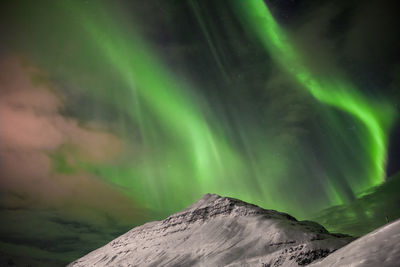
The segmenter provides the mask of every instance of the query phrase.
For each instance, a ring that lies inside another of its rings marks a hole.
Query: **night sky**
[[[261,0],[120,0],[116,1],[72,0],[40,0],[36,1],[9,1],[0,6],[0,261],[18,261],[40,266],[61,266],[104,244],[133,227],[148,221],[159,220],[190,205],[207,192],[233,197],[271,209],[289,213],[299,219],[315,219],[332,231],[361,235],[384,223],[387,215],[391,220],[400,217],[400,137],[400,72],[398,12],[395,1]]]

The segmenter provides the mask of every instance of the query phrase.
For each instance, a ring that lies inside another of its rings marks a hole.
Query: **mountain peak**
[[[219,216],[238,216],[261,215],[268,218],[285,219],[293,221],[297,221],[296,219],[288,214],[279,212],[274,210],[268,210],[252,204],[233,198],[219,196],[221,195],[206,193],[201,199],[182,211],[174,214],[165,219],[167,222],[178,219],[182,222],[192,222],[200,220],[207,220]]]
[[[215,194],[206,194],[197,202],[185,209],[168,217],[164,220],[151,222],[135,228],[82,258],[69,265],[74,267],[83,266],[209,266],[254,266],[293,266],[304,265],[324,257],[351,241],[350,237],[331,234],[318,224],[314,222],[298,221],[290,215],[276,211],[264,209],[255,205],[233,198],[220,196]]]

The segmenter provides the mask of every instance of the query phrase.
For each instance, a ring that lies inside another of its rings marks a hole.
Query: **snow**
[[[400,266],[400,220],[386,225],[356,240],[328,256],[321,261],[309,266],[343,266],[356,267],[360,266],[364,267],[373,266],[392,267]]]
[[[352,238],[330,234],[321,226],[313,222],[300,222],[291,216],[287,214],[265,209],[234,199],[207,194],[200,200],[188,208],[169,217],[162,221],[155,221],[135,228],[107,244],[70,264],[71,267],[88,266],[295,266],[304,265],[321,258],[351,242]]]

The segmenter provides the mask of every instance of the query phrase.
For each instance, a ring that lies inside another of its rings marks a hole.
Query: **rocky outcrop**
[[[272,210],[267,210],[259,207],[236,199],[207,194],[200,200],[188,208],[161,221],[151,222],[135,228],[104,246],[77,260],[69,265],[74,267],[83,266],[299,266],[308,264],[326,256],[350,242],[352,238],[348,236],[331,234],[318,223],[306,221],[298,221],[290,215]]]

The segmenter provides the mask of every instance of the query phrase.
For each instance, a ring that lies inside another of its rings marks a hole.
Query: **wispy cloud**
[[[117,229],[127,230],[129,226],[142,221],[146,215],[144,210],[137,206],[126,196],[122,190],[114,187],[95,176],[77,168],[77,171],[60,173],[54,166],[54,155],[61,153],[69,165],[73,166],[77,158],[98,164],[109,162],[123,152],[123,141],[117,136],[101,129],[101,125],[93,121],[90,126],[79,124],[75,119],[63,117],[59,112],[63,105],[62,98],[56,94],[42,72],[28,65],[24,66],[16,56],[8,56],[0,59],[0,187],[1,191],[0,206],[0,213],[2,220],[0,248],[15,251],[15,246],[32,248],[53,253],[68,253],[59,259],[71,259],[88,251],[81,248],[86,247],[93,249],[115,236]]]

